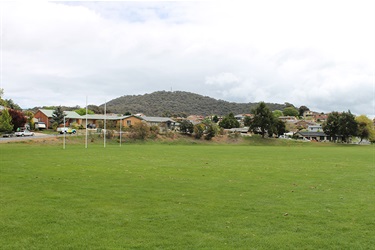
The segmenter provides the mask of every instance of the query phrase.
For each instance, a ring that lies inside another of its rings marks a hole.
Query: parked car
[[[32,132],[26,129],[17,129],[17,132],[15,134],[17,137],[22,136],[33,136],[34,134],[34,132]]]
[[[40,129],[38,130],[46,129],[46,124],[43,122],[36,122],[35,125],[35,129]]]
[[[6,133],[1,136],[3,137],[13,137],[14,135],[14,133]]]
[[[69,128],[65,127],[59,127],[61,128],[57,128],[57,131],[61,134],[65,134],[63,133],[67,134],[66,133],[70,134],[74,134],[76,133],[76,129]]]

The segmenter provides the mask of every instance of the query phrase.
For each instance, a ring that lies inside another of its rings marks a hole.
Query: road
[[[38,133],[34,133],[34,136],[30,136],[18,137],[15,136],[11,137],[4,137],[6,138],[1,137],[0,139],[0,143],[5,143],[10,142],[21,141],[34,140],[41,139],[54,138],[59,137],[64,135],[55,134],[47,135],[49,134]]]

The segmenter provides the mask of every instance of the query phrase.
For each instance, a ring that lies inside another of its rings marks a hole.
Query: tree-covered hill
[[[139,95],[129,95],[120,97],[107,102],[107,109],[115,113],[124,114],[128,112],[132,114],[138,113],[142,113],[148,116],[170,116],[199,115],[207,116],[208,115],[226,115],[230,113],[239,114],[249,113],[258,103],[237,103],[214,99],[210,97],[188,92],[180,91],[158,91],[149,94]],[[278,109],[283,110],[286,106],[283,104],[277,104],[267,103],[268,107],[272,110]]]

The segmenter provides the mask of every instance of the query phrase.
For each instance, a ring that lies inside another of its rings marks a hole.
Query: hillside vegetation
[[[107,109],[115,113],[119,113],[123,114],[129,111],[131,114],[138,113],[142,113],[148,116],[171,116],[175,115],[179,116],[190,115],[192,114],[205,116],[210,115],[226,115],[231,112],[237,114],[250,113],[251,109],[255,107],[258,103],[237,103],[214,99],[210,97],[183,91],[176,91],[172,92],[168,91],[158,91],[150,94],[138,95],[129,95],[120,97],[112,100],[107,103]],[[283,104],[276,104],[268,103],[269,108],[272,110],[278,109],[283,110],[286,106]]]

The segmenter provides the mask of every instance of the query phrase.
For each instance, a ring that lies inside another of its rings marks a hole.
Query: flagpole
[[[88,119],[87,121],[88,108],[87,99],[88,99],[86,95],[86,123],[85,127],[86,125],[85,136],[85,148],[89,147],[88,146],[88,125],[87,123]]]
[[[104,115],[104,149],[106,146],[106,100],[105,100]]]

